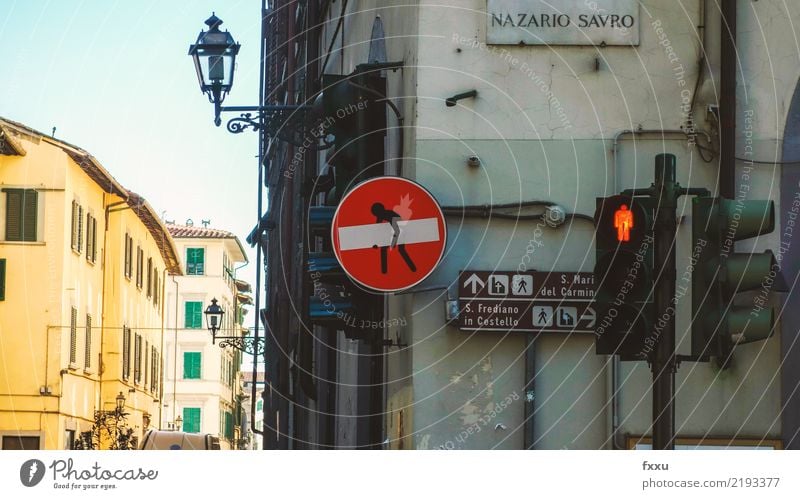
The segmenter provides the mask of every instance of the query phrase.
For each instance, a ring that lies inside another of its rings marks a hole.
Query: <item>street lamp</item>
[[[193,58],[198,79],[202,92],[208,96],[209,101],[215,105],[215,123],[218,127],[221,122],[220,118],[221,104],[232,88],[235,65],[235,60],[240,48],[228,31],[220,31],[219,26],[224,22],[213,14],[204,23],[209,27],[208,31],[201,31],[195,44],[190,46],[189,53]]]
[[[192,56],[201,90],[215,106],[215,126],[221,126],[221,112],[239,112],[241,116],[228,120],[227,129],[232,133],[240,133],[249,128],[256,132],[266,128],[269,135],[292,134],[298,129],[302,129],[305,112],[309,107],[304,105],[226,106],[221,105],[225,98],[232,88],[236,57],[241,47],[227,30],[223,32],[218,28],[223,22],[213,13],[205,22],[209,31],[201,31],[195,43],[190,46],[188,55]]]
[[[216,298],[213,298],[210,305],[207,308],[204,313],[206,317],[207,325],[208,329],[212,332],[212,336],[215,336],[220,327],[224,313],[224,310],[219,306]]]
[[[263,353],[265,339],[248,336],[218,336],[217,332],[221,330],[222,319],[225,312],[219,305],[217,299],[213,298],[210,304],[204,312],[208,329],[212,335],[212,344],[215,344],[216,340],[221,340],[220,347],[224,348],[228,347],[232,347],[244,352],[254,355],[259,355]]]
[[[122,392],[120,391],[116,398],[116,411],[117,415],[119,415],[123,413],[124,408],[126,399],[125,398]]]

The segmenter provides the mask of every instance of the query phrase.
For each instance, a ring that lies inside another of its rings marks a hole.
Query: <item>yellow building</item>
[[[0,118],[0,448],[68,449],[94,428],[131,428],[133,438],[140,438],[146,428],[160,421],[164,319],[164,286],[167,275],[179,275],[181,271],[173,241],[153,209],[140,196],[124,188],[86,151],[11,121]],[[113,445],[101,431],[102,448]]]

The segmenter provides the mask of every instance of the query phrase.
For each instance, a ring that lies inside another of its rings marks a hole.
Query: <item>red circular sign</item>
[[[332,238],[335,255],[347,275],[362,286],[381,292],[392,292],[407,289],[421,282],[431,274],[440,261],[444,251],[446,238],[446,228],[442,211],[437,202],[429,192],[415,182],[399,177],[379,177],[362,182],[345,195],[335,213],[332,226]]]

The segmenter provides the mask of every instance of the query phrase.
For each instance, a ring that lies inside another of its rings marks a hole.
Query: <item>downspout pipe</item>
[[[178,333],[179,321],[178,317],[179,313],[179,283],[173,274],[172,279],[175,286],[175,311],[173,347],[173,368],[172,379],[173,383],[172,392],[172,414],[171,423],[174,424],[177,417],[176,413],[177,409],[176,403],[177,399],[177,375],[178,353]]]
[[[158,398],[159,400],[158,413],[158,428],[163,430],[163,417],[164,395],[164,370],[165,348],[165,342],[166,302],[166,284],[167,268],[165,267],[162,271],[159,310],[161,317],[161,342],[159,362],[159,380],[160,378]]]
[[[722,1],[720,8],[722,19],[720,61],[720,155],[718,183],[720,196],[733,200],[735,196],[735,171],[736,125],[737,52],[736,41],[737,19],[737,2],[733,0]]]

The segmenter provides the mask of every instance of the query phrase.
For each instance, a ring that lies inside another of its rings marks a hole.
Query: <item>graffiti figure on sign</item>
[[[416,273],[416,267],[407,252],[404,244],[397,244],[401,230],[398,221],[409,219],[411,214],[410,206],[411,200],[406,196],[402,197],[399,205],[394,206],[392,210],[386,209],[382,203],[374,203],[371,208],[371,212],[376,218],[376,223],[387,223],[391,224],[393,230],[393,234],[390,246],[380,246],[381,264],[381,272],[385,275],[388,271],[388,251],[391,246],[392,250],[396,247],[399,253],[411,271]],[[373,248],[379,248],[376,244]]]

